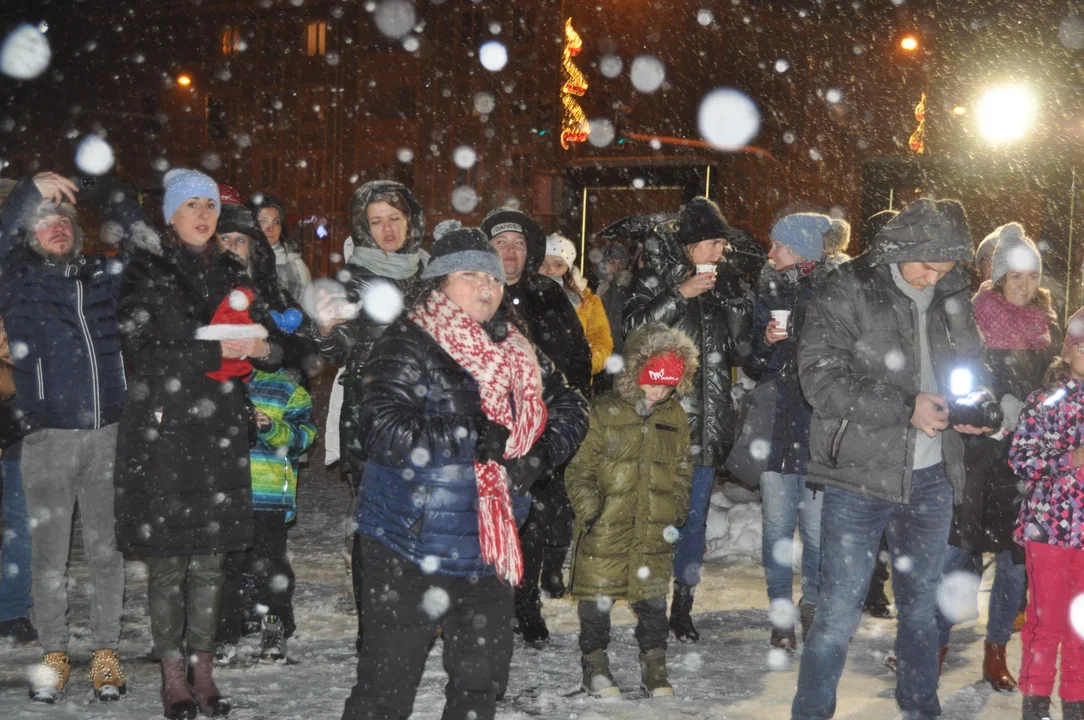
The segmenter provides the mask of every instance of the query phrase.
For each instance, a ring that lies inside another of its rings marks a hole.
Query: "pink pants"
[[[1064,547],[1029,541],[1025,543],[1027,573],[1031,595],[1022,632],[1023,653],[1018,685],[1024,695],[1049,697],[1053,693],[1059,644],[1062,658],[1060,696],[1065,701],[1084,701],[1084,627],[1074,628],[1070,622],[1070,605],[1080,596],[1078,613],[1084,617],[1084,550]]]

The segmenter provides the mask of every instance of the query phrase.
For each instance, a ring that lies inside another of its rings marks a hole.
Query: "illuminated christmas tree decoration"
[[[909,139],[909,148],[917,154],[923,154],[925,150],[925,122],[926,100],[926,94],[922,93],[919,101],[914,110],[915,118],[919,125]]]
[[[567,150],[572,142],[582,143],[589,137],[590,129],[584,111],[575,99],[584,95],[588,86],[583,74],[571,60],[582,50],[582,39],[572,27],[571,17],[565,23],[565,41],[563,49],[562,66],[565,80],[560,93],[563,107],[562,128],[560,139],[562,147]]]

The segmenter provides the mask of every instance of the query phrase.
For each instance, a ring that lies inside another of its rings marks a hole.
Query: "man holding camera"
[[[67,587],[67,569],[75,504],[79,506],[83,529],[83,543],[90,571],[91,680],[98,700],[115,700],[125,693],[126,685],[118,655],[124,587],[123,555],[116,549],[113,476],[118,426],[126,388],[116,310],[120,282],[133,239],[157,242],[130,189],[111,177],[74,181],[48,171],[19,181],[4,204],[0,217],[0,315],[4,318],[13,359],[17,401],[27,432],[21,443],[20,467],[30,524],[33,612],[44,656],[41,667],[30,673],[30,698],[36,702],[55,703],[70,675]],[[76,202],[96,208],[109,219],[99,235],[123,243],[117,258],[83,255],[83,236],[74,206]]]
[[[826,486],[822,520],[821,598],[802,658],[792,717],[796,720],[831,718],[850,639],[857,628],[882,533],[886,533],[896,572],[893,581],[899,615],[897,701],[906,719],[931,718],[941,714],[937,693],[939,667],[937,627],[935,621],[936,593],[944,559],[954,503],[960,499],[964,483],[963,442],[960,433],[982,434],[989,423],[973,416],[983,407],[959,403],[986,374],[979,361],[980,339],[973,319],[967,271],[959,264],[972,258],[971,239],[962,206],[954,201],[917,200],[885,225],[865,254],[828,275],[809,307],[799,346],[799,373],[803,391],[813,410],[810,438],[809,480]]]

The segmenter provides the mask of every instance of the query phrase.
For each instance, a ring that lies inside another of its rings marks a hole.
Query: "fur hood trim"
[[[675,389],[676,396],[686,396],[693,391],[693,378],[699,366],[699,352],[692,340],[683,332],[658,323],[648,323],[633,330],[626,338],[624,359],[625,368],[615,381],[616,390],[624,400],[633,404],[637,402],[641,393],[638,380],[644,367],[650,358],[661,353],[672,351],[681,356],[685,364],[685,370],[682,379]]]

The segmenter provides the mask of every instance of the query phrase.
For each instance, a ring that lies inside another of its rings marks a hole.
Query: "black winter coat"
[[[734,442],[736,415],[731,396],[731,369],[736,363],[737,355],[729,328],[732,324],[742,337],[746,331],[752,303],[748,298],[725,296],[719,286],[693,299],[685,299],[678,290],[693,268],[683,249],[672,234],[659,232],[644,242],[643,268],[637,271],[626,300],[623,323],[626,335],[634,328],[649,322],[658,322],[686,333],[700,351],[701,365],[694,377],[694,390],[681,401],[690,419],[693,465],[721,468]]]
[[[567,379],[570,385],[583,393],[585,397],[589,395],[591,380],[591,357],[590,348],[582,325],[569,298],[562,287],[547,277],[535,274],[529,263],[519,282],[506,286],[505,292],[518,316],[527,327],[529,336],[535,345],[550,358]]]
[[[1022,481],[1007,464],[1013,436],[1011,430],[1006,438],[999,439],[971,436],[965,438],[965,483],[962,502],[956,506],[949,543],[973,553],[995,553],[1010,550],[1017,565],[1025,562],[1023,547],[1014,541],[1013,534],[1018,520],[1022,495],[1020,485]],[[1050,325],[1051,343],[1046,349],[1036,350],[983,349],[983,358],[991,373],[991,390],[998,399],[1009,393],[1023,403],[1033,391],[1041,389],[1044,373],[1059,352],[1062,344],[1061,330],[1055,320]],[[1006,418],[1007,425],[1016,427],[1018,418]]]
[[[161,255],[137,251],[124,274],[118,313],[131,382],[119,429],[116,474],[116,524],[118,547],[123,551],[152,556],[198,555],[239,551],[251,544],[253,524],[249,462],[248,405],[243,384],[239,378],[222,383],[206,375],[222,367],[220,343],[195,339],[197,329],[210,323],[218,305],[234,287],[251,285],[240,262],[234,255],[213,250],[208,263],[175,241],[166,245]]]

